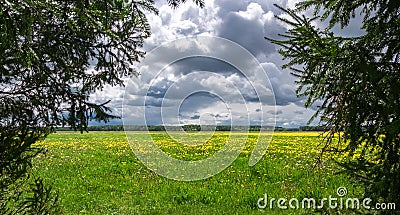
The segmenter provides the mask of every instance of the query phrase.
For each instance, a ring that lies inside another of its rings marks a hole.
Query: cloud
[[[149,50],[163,43],[187,36],[197,35],[201,34],[206,35],[212,35],[220,21],[219,17],[217,15],[219,7],[215,6],[214,1],[205,1],[205,8],[199,9],[193,2],[189,1],[185,4],[181,4],[178,8],[174,9],[167,5],[167,2],[165,0],[156,2],[159,9],[159,16],[154,14],[147,14],[148,19],[151,26],[152,36],[146,40],[144,47]]]
[[[229,0],[207,0],[203,9],[198,8],[191,0],[175,9],[168,6],[166,0],[156,1],[156,5],[159,10],[159,15],[148,14],[148,19],[151,26],[152,36],[145,41],[144,49],[149,52],[160,45],[188,36],[203,35],[217,36],[228,39],[242,46],[255,56],[264,70],[253,69],[251,62],[246,62],[242,56],[238,56],[236,52],[226,50],[218,44],[209,44],[205,46],[198,44],[183,43],[176,47],[170,47],[163,49],[161,54],[155,59],[145,58],[149,66],[140,69],[141,75],[138,79],[134,78],[129,84],[132,88],[127,88],[125,96],[125,104],[129,107],[124,114],[129,115],[129,123],[136,124],[146,123],[153,124],[172,123],[195,124],[199,123],[224,124],[234,123],[245,124],[249,121],[253,124],[261,123],[262,116],[271,124],[276,116],[278,126],[294,127],[305,124],[315,111],[317,104],[308,109],[303,108],[305,98],[297,98],[295,91],[297,87],[294,83],[296,79],[288,70],[283,70],[279,67],[285,63],[277,52],[277,47],[263,38],[266,37],[278,38],[278,34],[286,31],[288,27],[273,17],[283,12],[272,5],[275,3],[285,7],[293,7],[298,0],[278,0],[274,1],[254,0],[233,1]],[[107,86],[103,92],[97,92],[92,95],[92,101],[101,102],[112,99],[110,105],[118,116],[123,113],[121,106],[124,96],[124,88],[113,88]],[[355,23],[343,30],[334,27],[336,33],[346,36],[361,34],[360,25],[361,19],[357,15]],[[190,57],[170,62],[178,56],[184,55],[189,56],[199,50],[206,54],[210,53],[230,59],[231,62],[225,62],[219,59],[203,57]],[[271,101],[272,89],[276,100],[276,110],[274,105],[264,101]],[[268,76],[271,86],[265,85],[264,74]],[[315,23],[322,28],[327,22]],[[243,68],[234,67],[239,61]],[[261,94],[257,95],[254,88],[259,89]],[[154,77],[154,69],[160,72]],[[260,98],[263,103],[259,104]],[[144,109],[143,104],[147,105]]]
[[[278,68],[274,63],[269,62],[261,63],[261,64],[269,77],[275,94],[276,99],[276,103],[278,106],[287,105],[291,103],[294,103],[300,106],[303,106],[303,98],[298,98],[295,91],[297,87],[294,83],[296,78],[287,71],[283,71]]]
[[[301,115],[304,114],[304,111],[297,110],[293,112],[296,114],[297,114]]]
[[[274,18],[274,12],[270,10],[265,11],[261,5],[254,2],[250,2],[245,9],[241,8],[237,11],[225,11],[225,13],[220,13],[222,21],[217,30],[217,35],[234,41],[241,45],[255,55],[255,56],[264,55],[275,52],[275,46],[264,39],[265,36],[272,37],[276,37],[277,33],[286,30]],[[264,8],[268,9],[271,7],[264,6]]]
[[[283,106],[277,106],[277,111],[282,111],[282,114],[277,115],[276,119],[277,123],[276,125],[278,126],[289,127],[298,127],[306,124],[311,118],[314,113],[315,113],[314,110],[308,109],[303,108],[293,103]],[[314,125],[318,122],[314,121],[311,123]],[[298,114],[301,110],[302,114]]]
[[[162,118],[164,118],[164,122],[160,119],[153,119],[152,122],[172,124],[177,123],[183,123],[176,119],[180,117],[187,123],[192,122],[197,119],[192,117],[200,114],[208,114],[218,124],[231,122],[226,118],[229,116],[233,118],[233,122],[243,124],[249,123],[246,116],[251,112],[254,116],[253,122],[259,124],[261,116],[255,116],[260,114],[261,107],[256,95],[253,87],[245,77],[233,72],[220,74],[206,71],[194,71],[184,74],[179,74],[179,78],[173,75],[161,74],[165,77],[158,77],[154,78],[151,84],[136,85],[134,84],[127,86],[127,93],[125,96],[125,101],[126,105],[133,108],[145,105],[151,107],[152,114],[155,110],[163,111]],[[131,91],[130,86],[137,89]],[[137,95],[141,93],[146,96]],[[157,114],[156,118],[161,117]],[[246,106],[248,103],[251,107]],[[170,81],[175,78],[175,81]]]
[[[284,111],[280,110],[275,111],[271,110],[266,113],[268,113],[274,115],[279,115],[284,113],[282,112]]]

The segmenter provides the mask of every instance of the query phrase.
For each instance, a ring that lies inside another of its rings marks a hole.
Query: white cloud
[[[161,1],[157,4],[165,3],[159,7],[159,16],[152,14],[148,14],[149,19],[148,19],[152,30],[152,34],[150,38],[146,40],[145,45],[149,50],[163,43],[187,36],[196,35],[215,35],[215,29],[221,21],[217,15],[219,7],[215,6],[214,1],[206,1],[204,8],[200,9],[191,1],[181,5],[177,8],[173,9],[167,5],[165,1]]]
[[[254,21],[258,22],[263,15],[264,13],[264,11],[261,6],[257,3],[252,2],[247,6],[247,10],[246,11],[242,11],[234,12],[235,13],[241,17],[245,18],[245,19]]]

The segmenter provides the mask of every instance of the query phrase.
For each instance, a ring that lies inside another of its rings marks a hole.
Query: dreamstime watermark
[[[249,160],[249,165],[253,166],[263,157],[272,138],[275,122],[275,98],[272,86],[267,75],[262,66],[250,52],[236,43],[223,38],[210,36],[196,36],[183,38],[163,44],[149,52],[138,66],[139,77],[130,79],[126,86],[123,103],[122,117],[125,131],[128,141],[137,158],[150,169],[162,176],[172,179],[183,181],[201,180],[217,174],[230,166],[243,150],[248,138],[252,122],[256,121],[261,128],[268,131],[269,135],[259,135]],[[140,140],[128,130],[130,125],[146,125],[154,123],[155,118],[161,118],[159,125],[163,125],[169,137],[179,144],[190,146],[198,146],[204,144],[212,137],[219,122],[220,115],[223,115],[224,122],[229,122],[231,127],[241,125],[244,130],[240,135],[233,135],[229,132],[229,137],[222,148],[217,152],[201,160],[184,160],[169,155],[157,146],[157,142],[149,132],[141,136]],[[186,133],[182,128],[176,133],[176,129],[183,125],[181,117],[182,105],[188,103],[188,98],[198,94],[202,95],[206,94],[218,101],[214,103],[215,107],[206,107],[213,105],[196,101],[205,111],[197,114],[200,124],[209,126],[211,121],[212,131],[204,132],[196,137],[204,139],[194,142],[190,133]],[[223,70],[217,68],[221,63],[226,65]],[[211,62],[208,69],[206,62]],[[197,59],[207,59],[202,62]],[[220,114],[222,108],[225,114]],[[200,123],[203,119],[207,123]]]
[[[292,198],[288,200],[287,198],[269,198],[268,194],[264,194],[264,197],[258,199],[257,206],[261,209],[270,209],[277,208],[285,210],[288,209],[320,209],[324,208],[337,209],[356,209],[377,210],[395,210],[396,208],[395,203],[377,203],[373,204],[373,200],[369,198],[360,199],[356,198],[346,197],[347,193],[347,189],[344,187],[339,187],[336,192],[336,196],[329,195],[328,198],[323,198],[319,200],[312,198],[304,198],[302,199]]]

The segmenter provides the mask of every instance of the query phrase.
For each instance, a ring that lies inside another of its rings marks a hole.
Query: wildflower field
[[[226,169],[217,175],[203,180],[187,182],[168,179],[158,175],[150,170],[136,158],[128,143],[124,132],[93,132],[82,134],[71,132],[51,134],[46,140],[36,144],[47,149],[46,153],[35,158],[33,171],[35,176],[42,176],[58,193],[60,199],[59,206],[64,214],[314,214],[319,211],[329,213],[330,208],[314,209],[282,209],[275,207],[258,208],[257,202],[267,194],[269,198],[299,198],[311,198],[320,199],[336,195],[337,187],[347,187],[349,197],[361,198],[362,191],[358,185],[349,182],[345,175],[334,174],[341,169],[333,162],[328,160],[315,167],[316,158],[319,154],[318,145],[321,139],[318,132],[289,132],[275,133],[264,158],[254,166],[248,166],[249,157],[259,134],[250,134],[244,149],[237,159]],[[190,147],[181,146],[166,133],[151,133],[157,145],[167,154],[185,160],[203,159],[219,150],[229,136],[244,136],[240,133],[215,133],[206,144]],[[143,137],[147,134],[138,132],[132,135],[138,141],[148,141]],[[352,214],[352,210],[341,210],[342,214]],[[202,135],[193,133],[193,142]]]

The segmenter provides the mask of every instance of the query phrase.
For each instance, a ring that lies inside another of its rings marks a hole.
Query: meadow
[[[59,206],[64,214],[295,214],[336,213],[327,207],[320,209],[279,209],[275,203],[271,209],[269,204],[265,209],[260,209],[256,203],[267,194],[269,198],[301,199],[306,198],[314,198],[318,200],[336,195],[337,187],[347,187],[347,197],[361,198],[362,193],[361,187],[354,183],[349,182],[346,176],[335,172],[340,170],[334,162],[328,160],[315,167],[316,158],[319,154],[318,145],[320,141],[319,132],[287,132],[275,133],[266,154],[255,166],[248,166],[248,159],[259,134],[250,134],[244,149],[237,159],[230,166],[220,173],[207,179],[187,182],[168,179],[158,175],[149,169],[136,158],[126,139],[125,132],[93,132],[81,134],[72,132],[59,132],[51,135],[36,145],[46,148],[46,153],[35,158],[33,172],[35,176],[40,176],[57,191],[60,199]],[[171,156],[186,160],[202,159],[218,151],[229,136],[229,133],[215,133],[206,144],[190,147],[182,146],[163,132],[150,134],[161,149]],[[145,133],[138,132],[133,135],[137,141],[147,141],[144,137]],[[351,214],[355,211],[342,209],[341,214]],[[194,141],[203,134],[192,134]],[[244,134],[233,133],[233,138]]]

